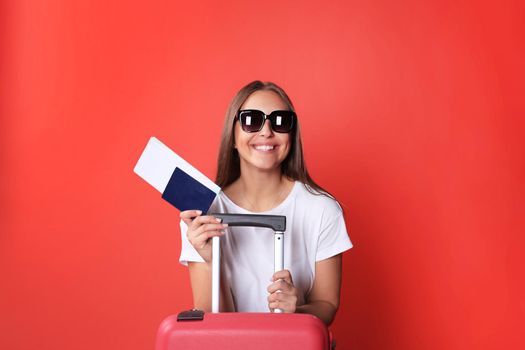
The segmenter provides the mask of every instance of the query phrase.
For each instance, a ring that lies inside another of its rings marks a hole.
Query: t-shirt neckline
[[[287,204],[292,198],[295,191],[297,190],[299,182],[294,180],[294,184],[291,191],[283,201],[275,207],[269,210],[260,212],[254,212],[241,207],[234,202],[222,191],[220,193],[221,195],[224,199],[238,210],[243,212],[247,214],[254,214],[258,215],[271,214],[275,212],[280,210],[282,208],[287,205]]]

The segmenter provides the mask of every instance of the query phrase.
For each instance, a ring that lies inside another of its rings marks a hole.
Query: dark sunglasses
[[[250,133],[259,132],[264,126],[266,119],[270,120],[272,131],[280,133],[287,133],[291,132],[295,124],[296,115],[293,111],[281,110],[274,111],[268,115],[259,110],[248,109],[250,110],[239,110],[236,117],[239,122],[243,131]]]

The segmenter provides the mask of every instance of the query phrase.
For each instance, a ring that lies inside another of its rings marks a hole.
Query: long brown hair
[[[278,94],[290,110],[296,112],[290,99],[283,89],[271,82],[253,81],[239,90],[232,100],[226,113],[218,156],[218,164],[216,180],[217,185],[224,188],[231,184],[240,177],[240,162],[238,153],[234,146],[234,126],[236,114],[249,96],[253,93],[260,90],[272,91]],[[290,151],[281,165],[281,173],[289,179],[299,181],[305,184],[308,191],[314,194],[323,194],[334,198],[330,193],[313,181],[308,172],[304,160],[300,133],[299,120],[296,120],[296,124],[290,135],[291,143]]]

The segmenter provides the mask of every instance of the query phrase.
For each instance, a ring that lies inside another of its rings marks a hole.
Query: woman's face
[[[236,122],[234,128],[235,146],[238,151],[240,159],[241,170],[251,167],[264,171],[273,171],[280,168],[282,162],[288,154],[290,147],[290,133],[278,133],[273,131],[269,120],[266,120],[262,129],[258,132],[248,133],[243,131],[239,122]],[[254,109],[262,111],[267,115],[276,110],[288,110],[288,107],[276,92],[265,90],[259,90],[250,95],[241,107],[241,110],[246,109]]]

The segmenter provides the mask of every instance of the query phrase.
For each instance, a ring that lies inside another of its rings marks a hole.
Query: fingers
[[[180,218],[185,222],[187,226],[191,226],[190,225],[194,218],[201,215],[202,213],[202,211],[198,210],[185,210],[187,211],[182,211],[180,214]]]
[[[268,286],[267,291],[270,293],[274,293],[278,291],[286,293],[287,292],[291,292],[294,288],[294,286],[286,281],[281,279],[274,282]]]
[[[186,224],[190,230],[195,230],[201,225],[207,223],[211,223],[216,224],[221,222],[221,219],[216,218],[212,216],[201,216],[202,211],[198,210],[188,210],[180,212],[180,217]]]
[[[280,309],[287,313],[292,313],[296,311],[298,297],[297,296],[298,290],[294,287],[291,274],[289,270],[282,270],[275,273],[272,277],[273,283],[269,285],[267,289],[270,294],[268,297],[268,305],[270,309]]]
[[[200,237],[202,237],[201,236],[207,240],[208,239],[215,236],[220,236],[224,235],[224,234],[223,230],[229,225],[225,224],[216,223],[214,224],[204,224],[199,227],[195,230],[192,231],[188,236],[193,238]]]
[[[197,216],[192,220],[190,226],[189,224],[189,229],[196,230],[201,226],[205,224],[220,224],[221,220],[212,216]]]
[[[188,239],[193,246],[200,249],[204,247],[209,239],[216,236],[223,236],[224,234],[223,230],[229,225],[225,224],[221,224],[216,222],[209,224],[203,224],[199,226],[196,230],[188,230],[187,237],[188,235]]]
[[[189,223],[187,234],[188,240],[192,246],[199,250],[203,249],[207,246],[209,239],[216,236],[220,236],[224,235],[224,229],[229,225],[220,223],[221,220],[216,218],[212,216],[197,216]],[[185,218],[190,217],[198,212],[196,211],[187,211],[189,212],[184,212]]]
[[[273,274],[272,279],[273,283],[269,285],[267,289],[269,293],[273,293],[277,291],[288,292],[293,291],[294,287],[291,274],[289,270],[281,270]]]
[[[292,313],[296,311],[297,305],[297,301],[298,299],[295,293],[290,293],[276,292],[269,295],[268,300],[268,305],[270,309],[277,309],[277,308],[282,310],[286,313]]]
[[[272,277],[272,281],[276,281],[280,279],[284,280],[288,283],[293,285],[293,282],[291,274],[289,270],[280,270],[282,271],[275,272]]]

